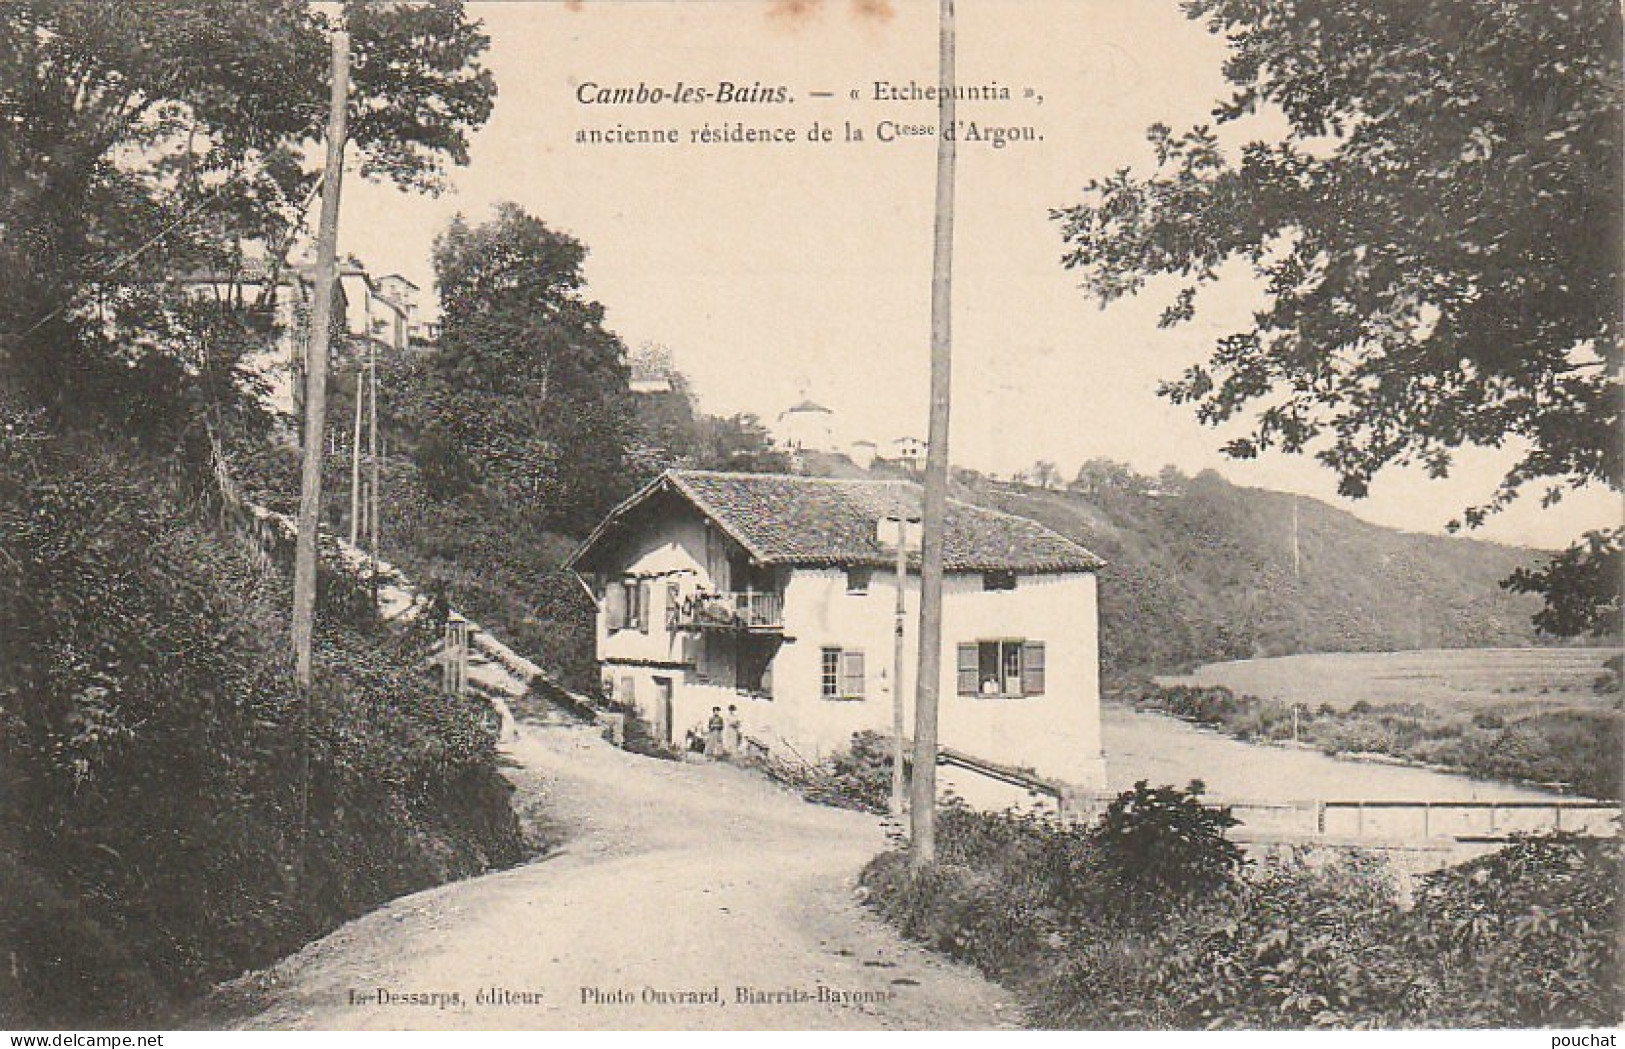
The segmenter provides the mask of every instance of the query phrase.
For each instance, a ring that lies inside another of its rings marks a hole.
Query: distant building
[[[296,413],[300,401],[310,316],[314,301],[314,265],[288,266],[273,272],[259,260],[247,260],[238,271],[194,271],[179,276],[174,282],[187,294],[261,317],[272,336],[265,349],[244,361],[249,370],[259,375],[267,385],[266,404],[271,410],[286,415]],[[398,274],[375,281],[360,263],[353,259],[341,263],[334,291],[334,312],[343,319],[348,340],[331,348],[336,361],[364,352],[365,340],[371,340],[384,353],[403,353],[411,349],[410,294],[416,287]]]
[[[912,482],[817,479],[783,475],[674,470],[661,475],[612,512],[565,564],[585,580],[597,603],[596,645],[605,692],[646,720],[658,740],[682,746],[691,731],[702,732],[713,707],[737,707],[745,736],[770,751],[808,761],[845,748],[858,730],[890,734],[895,692],[912,708],[913,684],[892,680],[898,522],[907,556],[918,566],[920,488]],[[941,744],[982,762],[1032,770],[1039,776],[1096,791],[1104,786],[1100,711],[1096,574],[1102,563],[1092,553],[1032,520],[951,500],[947,519],[940,723]],[[918,618],[918,575],[903,581],[910,623]],[[917,639],[905,633],[906,665],[912,677]]]
[[[775,432],[782,449],[793,454],[801,452],[835,452],[834,413],[829,409],[810,400],[804,399],[778,415]]]
[[[864,469],[870,468],[878,456],[878,446],[872,441],[860,439],[849,445],[848,456],[854,464]]]
[[[183,293],[260,319],[271,337],[263,349],[247,357],[242,364],[248,371],[259,376],[265,385],[265,405],[272,411],[286,416],[293,413],[299,400],[296,387],[301,378],[314,288],[313,283],[290,267],[273,272],[258,260],[247,260],[237,272],[196,270],[181,275],[174,280]]]
[[[339,266],[339,280],[345,294],[346,331],[354,338],[369,338],[375,340],[382,350],[403,353],[411,348],[411,321],[408,307],[381,293],[380,284],[370,276],[363,265],[351,258]]]
[[[928,449],[927,442],[911,436],[902,436],[888,443],[886,454],[880,457],[887,461],[899,464],[912,471],[923,471]]]
[[[375,294],[380,298],[387,300],[403,312],[404,330],[396,340],[405,348],[411,348],[412,344],[422,341],[436,341],[428,336],[428,324],[420,318],[418,298],[421,288],[409,279],[397,273],[375,279]]]
[[[662,346],[647,345],[629,355],[629,388],[631,392],[642,394],[664,394],[673,392],[676,388],[676,370],[669,350]]]

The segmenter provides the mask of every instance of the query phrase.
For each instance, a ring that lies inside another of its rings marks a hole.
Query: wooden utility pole
[[[362,480],[361,473],[361,447],[363,436],[363,401],[365,392],[363,367],[358,358],[355,375],[353,443],[352,448],[349,539],[352,546],[359,545],[361,533]]]
[[[1294,582],[1299,582],[1301,577],[1301,568],[1299,538],[1299,498],[1297,494],[1292,494],[1291,547],[1292,563]]]
[[[894,608],[893,722],[894,741],[891,792],[891,814],[899,818],[906,808],[905,747],[905,713],[904,706],[906,601],[907,567],[907,516],[900,511],[897,520],[897,545],[895,561],[896,594]]]
[[[314,630],[319,519],[326,399],[326,382],[336,269],[335,261],[343,160],[345,145],[348,92],[349,37],[342,27],[333,33],[330,111],[317,246],[316,281],[306,373],[306,393],[302,483],[297,532],[292,628],[296,680],[305,689],[312,683],[312,645]]]
[[[954,184],[957,130],[955,124],[955,41],[953,0],[940,0],[939,107],[931,310],[931,394],[922,522],[921,602],[916,685],[915,737],[911,798],[910,866],[917,871],[934,863],[938,695],[941,671],[943,562],[948,470],[951,373],[951,304]]]
[[[376,602],[376,578],[379,547],[380,459],[378,420],[377,347],[376,340],[368,339],[368,383],[369,426],[368,449],[370,473],[370,501],[368,513],[370,559],[369,575],[374,591],[374,598]]]

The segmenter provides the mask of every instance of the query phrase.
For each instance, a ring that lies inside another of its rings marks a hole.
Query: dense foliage
[[[1444,710],[1418,703],[1357,703],[1345,708],[1300,704],[1296,718],[1288,702],[1235,693],[1230,688],[1142,683],[1132,692],[1135,704],[1215,727],[1244,740],[1283,741],[1296,738],[1329,754],[1381,754],[1498,780],[1561,785],[1587,797],[1618,800],[1625,794],[1625,713],[1616,690],[1612,707],[1565,707],[1508,717],[1488,711]]]
[[[1362,496],[1380,469],[1410,462],[1443,476],[1462,447],[1513,448],[1519,456],[1496,491],[1463,516],[1473,525],[1532,485],[1548,503],[1585,484],[1622,488],[1620,426],[1622,177],[1621,12],[1610,0],[1423,0],[1398,5],[1305,0],[1282,6],[1247,0],[1185,0],[1184,9],[1230,45],[1223,73],[1234,91],[1213,109],[1217,124],[1179,133],[1160,123],[1148,131],[1157,169],[1145,177],[1123,170],[1087,184],[1082,202],[1057,212],[1068,246],[1065,262],[1103,304],[1167,280],[1173,287],[1164,327],[1192,320],[1201,288],[1248,268],[1263,301],[1249,325],[1219,337],[1208,359],[1162,389],[1213,425],[1251,416],[1249,433],[1226,444],[1229,454],[1249,458],[1271,448],[1310,453],[1337,473],[1344,495]],[[1566,633],[1618,631],[1620,610],[1619,531],[1607,532],[1605,557],[1589,541],[1572,548],[1566,565],[1591,581],[1528,574],[1513,579],[1554,599],[1541,628]],[[1226,124],[1244,135],[1263,114],[1284,120],[1286,129],[1232,150],[1219,134]]]
[[[583,296],[586,247],[511,204],[502,204],[489,222],[470,227],[459,215],[435,242],[434,261],[443,314],[440,348],[406,378],[395,401],[395,418],[413,433],[437,441],[442,453],[455,455],[469,480],[521,505],[545,527],[576,535],[593,526],[627,489],[626,458],[631,413],[624,345],[603,326],[603,306]]]
[[[593,526],[638,484],[671,466],[745,470],[782,469],[786,464],[753,417],[716,418],[699,411],[683,377],[663,354],[660,368],[670,390],[635,394],[629,390],[627,353],[618,336],[603,326],[604,307],[585,294],[585,246],[510,203],[476,226],[459,217],[436,240],[435,261],[444,314],[439,344],[415,355],[380,360],[381,488],[388,495],[380,521],[382,554],[533,658],[553,680],[587,694],[598,686],[592,631],[593,605],[577,578],[560,567]],[[325,501],[335,527],[346,529],[348,451],[340,450]],[[259,499],[291,511],[292,463],[287,461],[254,490]],[[353,373],[340,368],[332,388],[332,415],[347,420],[353,410]]]
[[[871,905],[906,935],[977,967],[1019,995],[1031,1025],[1067,1029],[1136,1029],[1587,1026],[1615,1024],[1625,1013],[1625,990],[1615,936],[1619,888],[1625,865],[1618,841],[1533,839],[1423,878],[1407,908],[1382,862],[1358,853],[1326,854],[1310,850],[1238,871],[1228,841],[1188,870],[1230,872],[1221,878],[1162,879],[1142,856],[1127,863],[1101,846],[1113,834],[1108,820],[1090,828],[1058,827],[1032,817],[988,814],[955,807],[942,813],[936,865],[916,875],[902,852],[882,854],[862,874]],[[1194,794],[1164,789],[1169,799],[1159,833],[1169,836],[1203,812],[1220,823],[1218,810],[1204,809]],[[1125,882],[1147,888],[1160,879],[1156,892],[1124,892]]]
[[[317,173],[306,164],[325,127],[329,17],[298,0],[172,0],[135,4],[23,0],[0,9],[0,221],[0,374],[24,383],[40,403],[82,410],[85,374],[116,377],[119,367],[159,358],[184,367],[153,300],[175,302],[164,283],[193,269],[240,274],[251,251],[273,271],[281,268],[305,217]],[[496,86],[478,62],[489,41],[454,0],[422,4],[348,3],[345,11],[354,53],[350,146],[363,171],[409,187],[435,189],[445,163],[467,163],[467,138],[490,114]],[[94,406],[121,392],[113,383],[90,402]]]
[[[419,673],[429,638],[382,630],[353,579],[329,567],[323,576],[317,683],[303,709],[284,656],[286,580],[280,552],[269,550],[182,471],[91,438],[49,433],[36,413],[8,412],[0,429],[0,680],[0,944],[0,1027],[161,1023],[209,982],[274,959],[392,896],[519,859],[523,847],[479,705],[446,699]]]

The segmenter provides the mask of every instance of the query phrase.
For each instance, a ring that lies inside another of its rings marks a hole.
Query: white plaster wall
[[[692,665],[703,638],[698,632],[669,632],[665,624],[667,582],[716,590],[729,588],[722,543],[697,514],[667,520],[644,531],[626,556],[624,575],[647,577],[650,583],[649,631],[607,630],[604,610],[597,617],[598,653],[618,699],[623,679],[632,678],[635,701],[652,725],[656,677],[673,680],[673,738],[680,743],[686,728],[703,725],[713,706],[738,705],[746,734],[811,761],[847,747],[854,732],[868,729],[889,736],[893,725],[895,575],[890,571],[874,570],[866,593],[848,593],[845,569],[799,569],[790,574],[784,600],[784,640],[772,664],[772,699],[755,698],[697,679]],[[1105,783],[1100,732],[1096,582],[1093,572],[1020,576],[1015,591],[984,591],[980,574],[950,575],[945,582],[942,662],[939,689],[939,738],[942,744],[992,762],[1022,768],[1087,789],[1102,789]],[[1046,686],[1042,696],[1011,698],[956,695],[956,652],[959,642],[1016,638],[1045,642]],[[826,700],[821,693],[821,653],[825,646],[865,651],[866,687],[862,700]],[[905,735],[914,735],[913,682],[917,658],[918,578],[911,575],[906,596],[903,692]]]
[[[699,587],[714,588],[707,562],[707,532],[703,521],[693,516],[667,520],[642,532],[626,557],[624,570],[607,578],[613,587],[628,575],[648,580],[650,596],[647,634],[635,629],[608,630],[607,610],[601,606],[596,617],[597,649],[600,660],[610,659],[674,664],[692,662],[694,636],[684,632],[669,632],[666,628],[666,584],[675,581],[685,594]]]
[[[992,812],[1036,813],[1049,818],[1060,818],[1060,807],[1052,796],[959,767],[944,765],[937,768],[937,789],[939,798],[957,797],[972,808]]]
[[[939,738],[942,744],[994,762],[1032,769],[1042,775],[1089,788],[1105,786],[1100,734],[1096,579],[1092,572],[1021,576],[1014,591],[983,591],[980,574],[950,575],[944,586],[943,653],[939,691]],[[784,708],[779,720],[785,736],[819,755],[845,748],[853,732],[868,729],[890,735],[893,716],[893,638],[895,575],[876,570],[866,594],[847,594],[845,570],[802,570],[794,572],[785,595],[785,643],[774,666],[775,702]],[[1044,695],[1018,698],[962,697],[956,694],[956,646],[961,642],[1017,637],[1046,643],[1046,685]],[[824,646],[864,649],[867,676],[866,699],[857,702],[825,700],[821,694],[821,651]],[[913,681],[917,663],[918,579],[910,576],[906,599],[903,693],[905,733],[913,735]]]

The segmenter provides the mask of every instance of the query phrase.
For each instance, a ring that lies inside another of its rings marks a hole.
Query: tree
[[[1049,489],[1056,486],[1060,481],[1060,473],[1056,464],[1052,461],[1042,459],[1035,462],[1028,472],[1033,484],[1042,489]]]
[[[46,399],[83,394],[67,377],[104,364],[120,349],[102,341],[97,309],[132,289],[143,294],[180,270],[199,265],[227,273],[243,267],[245,246],[258,245],[273,266],[280,265],[302,224],[316,175],[302,161],[321,134],[326,105],[327,19],[301,0],[155,0],[138,4],[76,0],[20,0],[0,6],[0,332],[0,359]],[[491,112],[495,83],[478,62],[489,41],[454,0],[422,4],[349,2],[345,14],[355,47],[350,141],[365,174],[388,178],[405,187],[435,190],[446,162],[467,163],[467,137]]]
[[[583,296],[585,246],[510,203],[498,205],[491,221],[472,227],[460,214],[435,241],[434,260],[443,313],[440,349],[409,377],[399,398],[402,421],[419,436],[420,464],[438,492],[457,490],[444,474],[459,466],[493,495],[522,505],[550,529],[582,535],[625,493],[629,480],[625,459],[633,430],[624,345],[603,326],[603,306]]]
[[[1145,479],[1139,475],[1126,463],[1104,458],[1095,458],[1082,463],[1074,478],[1068,485],[1069,489],[1090,497],[1098,497],[1111,493],[1144,494],[1148,487]]]
[[[1219,338],[1209,359],[1160,389],[1212,425],[1250,414],[1249,433],[1226,444],[1228,454],[1249,459],[1270,448],[1309,453],[1337,473],[1344,496],[1363,497],[1379,469],[1413,463],[1444,477],[1462,446],[1515,447],[1522,454],[1494,492],[1461,516],[1472,527],[1535,484],[1546,505],[1587,484],[1621,488],[1621,13],[1607,0],[1426,0],[1352,5],[1322,0],[1263,6],[1251,0],[1187,0],[1184,10],[1230,43],[1224,74],[1235,90],[1213,110],[1220,126],[1272,109],[1285,117],[1288,129],[1277,140],[1249,142],[1235,159],[1210,125],[1177,134],[1160,123],[1148,131],[1158,166],[1146,177],[1125,169],[1087,184],[1082,202],[1055,212],[1069,247],[1063,261],[1103,305],[1165,278],[1175,290],[1160,322],[1167,327],[1192,319],[1199,290],[1240,264],[1249,267],[1267,301],[1250,326]],[[1547,616],[1542,627],[1564,630],[1617,624],[1620,580],[1605,552],[1619,537],[1571,548],[1567,566],[1586,576],[1594,614]],[[1544,590],[1549,604],[1567,600],[1551,587],[1576,583],[1568,570],[1516,577],[1507,585]]]
[[[1166,464],[1160,470],[1156,479],[1156,488],[1162,495],[1176,495],[1183,494],[1190,482],[1190,478],[1174,464]]]
[[[695,443],[692,463],[696,468],[746,472],[786,472],[790,467],[789,455],[774,447],[769,431],[753,413],[743,413],[725,417],[702,414],[695,421]]]

